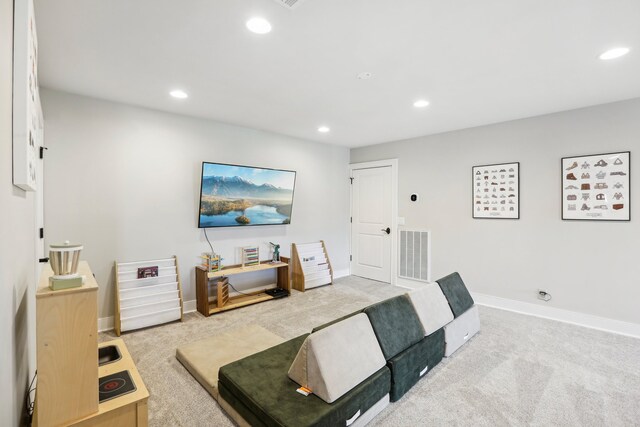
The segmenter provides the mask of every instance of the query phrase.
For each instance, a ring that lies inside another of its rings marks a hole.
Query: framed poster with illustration
[[[569,220],[630,221],[630,151],[622,152],[561,158],[562,174],[562,220]]]
[[[520,162],[476,166],[472,167],[473,191],[473,218],[480,219],[520,219],[519,209],[520,205],[519,170]]]
[[[13,94],[13,184],[26,191],[37,191],[37,172],[38,152],[43,143],[43,119],[38,86],[38,48],[33,0],[15,1],[14,19]]]

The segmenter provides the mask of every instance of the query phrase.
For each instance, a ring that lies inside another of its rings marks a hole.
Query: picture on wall
[[[290,224],[291,218],[296,172],[287,170],[278,170],[265,168],[204,162],[202,167],[199,221],[199,228],[239,226]]]
[[[585,220],[630,221],[630,152],[623,152],[562,158],[562,220]]]
[[[37,167],[38,151],[43,144],[43,118],[39,95],[38,80],[38,49],[33,0],[15,1],[14,20],[13,97],[13,184],[26,191],[37,191]]]
[[[520,215],[519,162],[477,166],[472,167],[473,191],[473,218],[480,219],[519,219]]]

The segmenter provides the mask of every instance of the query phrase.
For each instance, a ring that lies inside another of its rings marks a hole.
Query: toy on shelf
[[[259,247],[255,246],[251,246],[247,247],[242,247],[242,268],[252,266],[259,265]]]
[[[273,249],[273,252],[272,263],[276,263],[280,262],[280,254],[279,249],[280,251],[280,245],[272,242],[268,242],[272,245]]]
[[[206,252],[201,255],[202,260],[203,258],[202,267],[208,271],[213,272],[219,271],[223,268],[221,263],[222,259],[219,255],[214,252]]]

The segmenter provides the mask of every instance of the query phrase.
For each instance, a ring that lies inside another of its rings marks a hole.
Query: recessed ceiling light
[[[418,100],[413,103],[414,107],[419,108],[423,108],[427,107],[430,104],[429,101],[425,100],[421,99],[423,100]]]
[[[618,47],[606,51],[599,56],[599,59],[604,60],[609,60],[621,57],[629,53],[630,49],[626,47]]]
[[[330,128],[326,126],[321,126],[318,128],[318,132],[322,133],[326,133],[330,132]]]
[[[246,24],[247,28],[252,32],[258,34],[266,34],[272,31],[272,26],[265,18],[255,17],[247,21]]]
[[[184,99],[188,98],[188,94],[185,92],[181,90],[173,90],[170,92],[170,96],[171,96],[178,99]]]

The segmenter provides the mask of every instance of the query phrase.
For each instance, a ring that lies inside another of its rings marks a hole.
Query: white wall
[[[335,270],[348,269],[348,168],[349,152],[347,148],[309,142],[260,131],[52,91],[43,89],[42,94],[48,150],[45,171],[45,224],[48,243],[66,240],[84,243],[83,257],[89,261],[100,285],[98,315],[102,318],[113,314],[113,262],[152,259],[178,255],[185,300],[195,300],[195,266],[201,253],[209,250],[202,231],[196,227],[202,161],[217,162],[296,170],[297,176],[291,225],[241,228],[209,229],[208,233],[216,251],[223,255],[226,264],[235,264],[237,247],[260,243],[266,260],[269,241],[281,243],[283,255],[288,255],[290,243],[325,239]],[[261,283],[276,281],[271,273],[247,279]],[[241,290],[251,286],[237,278],[233,283]]]
[[[640,324],[640,287],[638,281],[640,270],[638,239],[640,232],[639,194],[640,184],[637,171],[640,143],[640,99],[402,141],[351,150],[351,163],[391,158],[399,158],[399,216],[406,218],[406,225],[432,229],[433,279],[458,270],[473,292],[544,305],[535,295],[540,287],[554,296],[548,306]],[[624,150],[632,151],[632,221],[626,223],[561,221],[561,157]],[[521,161],[521,220],[472,220],[472,165]],[[408,197],[414,192],[421,194],[419,202],[412,203]]]
[[[33,356],[35,349],[28,346],[29,339],[28,324],[29,310],[33,306],[27,302],[33,299],[35,284],[35,209],[33,194],[25,192],[12,185],[12,64],[13,2],[9,0],[0,0],[0,378],[5,386],[0,389],[0,425],[20,425],[29,374],[29,358]]]

